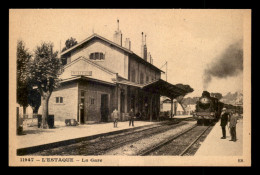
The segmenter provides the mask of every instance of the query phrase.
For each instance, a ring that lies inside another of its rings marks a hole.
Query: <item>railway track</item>
[[[141,156],[156,155],[167,155],[182,156],[186,154],[198,140],[202,137],[205,132],[212,128],[212,126],[202,126],[196,125],[178,134],[173,136],[158,144],[153,146],[148,149],[141,151],[137,154]]]
[[[99,138],[94,140],[84,141],[74,144],[63,146],[57,148],[53,148],[46,150],[44,150],[30,155],[101,155],[105,154],[109,150],[117,148],[132,142],[134,142],[141,139],[151,135],[158,134],[174,128],[185,124],[185,122],[180,122],[184,120],[174,120],[176,121],[167,122],[162,125],[160,125],[143,129],[143,128],[139,130],[135,131],[131,131],[115,135],[107,136],[103,138]]]
[[[111,145],[110,147],[99,152],[98,155],[102,155],[111,150],[113,150],[128,144],[131,143],[132,143],[147,137],[148,136],[150,136],[162,133],[175,128],[179,126],[186,124],[184,123],[177,123],[179,124],[175,124],[174,127],[170,125],[167,125],[167,127],[163,127],[151,128],[152,129],[142,131],[138,133],[134,133],[134,134],[131,139],[125,139],[125,141],[118,143],[114,145]],[[137,134],[141,134],[140,135],[136,135]]]

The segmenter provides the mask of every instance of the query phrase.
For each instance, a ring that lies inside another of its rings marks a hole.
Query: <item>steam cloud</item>
[[[203,86],[204,90],[207,90],[207,88],[213,77],[222,78],[232,77],[236,76],[243,71],[243,54],[242,39],[237,42],[232,44],[226,49],[224,51],[220,56],[216,57],[216,61],[211,64],[210,64],[208,68],[204,70],[203,81]]]

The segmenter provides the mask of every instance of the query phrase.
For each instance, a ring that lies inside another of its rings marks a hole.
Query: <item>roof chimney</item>
[[[150,52],[148,52],[147,57],[147,62],[150,62],[150,58],[151,56]]]
[[[118,28],[117,29],[119,32],[119,20],[117,19]]]
[[[131,43],[130,38],[126,38],[125,43],[125,47],[130,50],[131,50]]]
[[[147,60],[147,48],[145,44],[144,47],[144,52],[143,57],[146,62]]]
[[[117,29],[114,34],[113,39],[114,37],[114,42],[121,46],[122,46],[122,33],[119,28],[119,21],[117,18]]]
[[[147,53],[146,38],[146,34],[144,39],[143,35],[143,31],[142,33],[142,38],[141,53],[141,57],[145,60],[147,61]]]
[[[143,32],[141,33],[142,37],[141,48],[141,57],[143,58],[144,51],[144,47],[143,36]]]

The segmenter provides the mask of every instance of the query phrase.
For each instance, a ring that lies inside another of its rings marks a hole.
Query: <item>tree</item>
[[[51,43],[42,43],[41,45],[36,47],[35,53],[34,60],[30,62],[29,68],[27,74],[30,80],[30,84],[37,87],[37,91],[39,92],[41,96],[42,112],[42,128],[46,128],[48,127],[47,123],[48,109],[48,105],[49,99],[54,89],[54,88],[58,87],[59,83],[59,78],[58,78],[60,71],[61,67],[61,63],[57,56],[58,56],[58,52],[57,51],[53,52],[53,44]]]
[[[65,43],[65,47],[62,49],[62,53],[63,52],[77,44],[77,43],[76,39],[71,37],[72,38],[67,39]]]
[[[71,37],[72,38],[67,39],[65,43],[65,47],[62,49],[62,53],[63,52],[77,44],[77,43],[76,39]],[[66,58],[61,57],[62,64],[65,65],[67,61],[66,62]]]
[[[186,93],[182,95],[177,97],[176,99],[179,104],[181,105],[184,110],[185,111],[186,111],[184,107],[183,102],[184,96],[188,94],[189,93],[193,92],[194,91],[193,88],[192,89],[189,85],[177,84],[176,85],[177,87],[186,91]]]
[[[34,89],[31,85],[28,93],[28,102],[31,107],[32,107],[34,115],[35,114],[39,113],[38,112],[38,110],[41,104],[41,95],[38,90],[39,89]]]
[[[183,105],[183,102],[184,96],[178,96],[176,99],[179,104],[180,104],[184,111],[185,111],[185,109]]]
[[[26,112],[26,109],[29,104],[28,101],[28,92],[29,86],[28,79],[26,75],[27,67],[32,55],[29,53],[28,49],[25,48],[25,45],[23,41],[21,40],[20,39],[17,43],[17,103],[23,106],[23,114],[27,113]]]

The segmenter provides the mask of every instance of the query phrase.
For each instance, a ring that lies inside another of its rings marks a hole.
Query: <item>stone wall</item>
[[[54,114],[55,120],[56,121],[64,121],[65,123],[65,119],[76,119],[77,121],[77,117],[78,95],[78,87],[77,82],[74,81],[74,82],[63,84],[62,85],[62,86],[54,91],[53,92],[49,100],[49,114]],[[63,103],[56,103],[56,97],[62,97],[63,99]]]
[[[72,61],[82,56],[89,59],[90,54],[96,52],[101,52],[105,55],[105,59],[103,60],[94,60],[94,61],[103,66],[117,73],[121,76],[125,78],[129,77],[128,76],[128,54],[127,54],[123,51],[122,50],[112,46],[105,42],[101,40],[97,39],[94,40],[86,44],[81,48],[76,50],[71,53],[71,61]]]
[[[113,109],[118,107],[116,102],[117,98],[116,93],[116,86],[107,85],[99,83],[87,81],[83,81],[79,83],[79,91],[78,100],[80,101],[82,97],[81,94],[82,90],[84,93],[84,116],[85,122],[90,122],[88,121],[96,122],[100,122],[101,120],[101,109],[100,111],[101,103],[101,95],[106,94],[108,95],[108,104],[109,112],[108,121],[111,121],[111,114]]]
[[[135,81],[136,83],[140,83],[140,77],[142,73],[143,75],[143,80],[144,84],[147,83],[146,79],[147,75],[149,77],[149,81],[148,82],[154,81],[156,79],[160,79],[161,75],[159,71],[156,71],[148,66],[141,63],[135,60],[134,58],[130,57],[129,62],[129,81],[132,81],[133,79],[131,71],[135,70]]]

